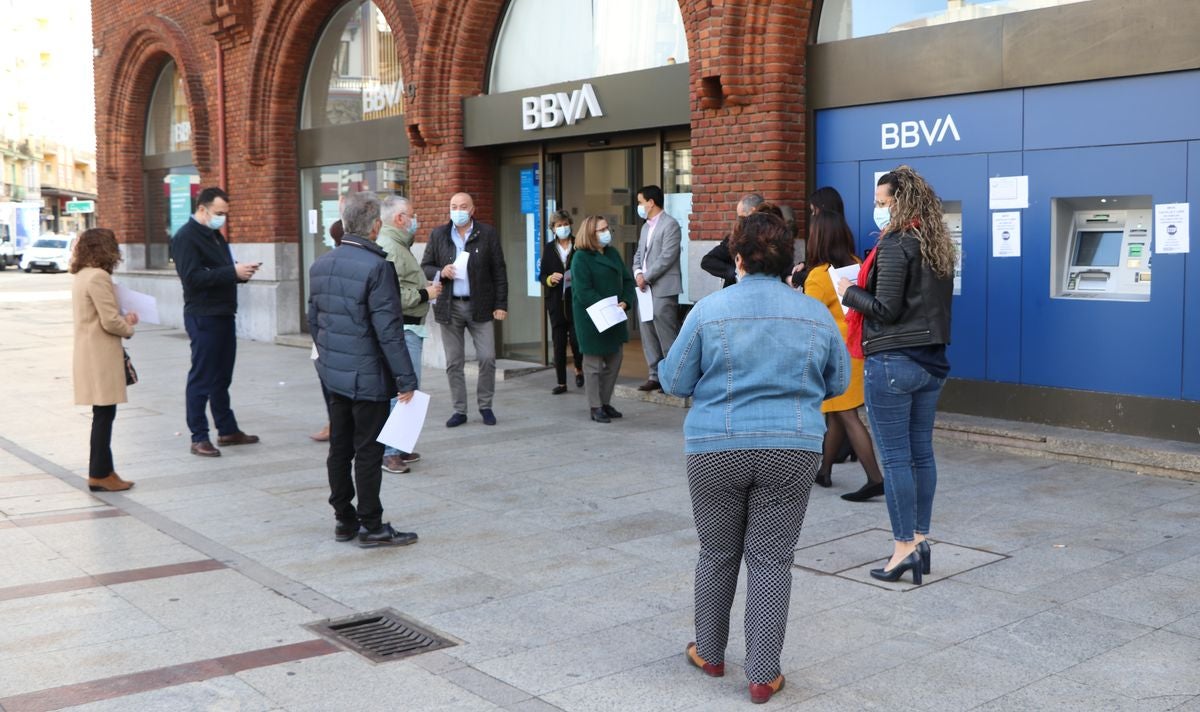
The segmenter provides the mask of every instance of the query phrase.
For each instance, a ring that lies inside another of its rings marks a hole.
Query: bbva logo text
[[[961,141],[961,137],[951,114],[947,114],[944,118],[938,118],[930,127],[925,120],[881,124],[881,150],[892,150],[898,148],[914,148],[920,145],[923,139],[924,143],[931,147],[936,143],[942,142],[948,134],[952,135],[954,141]]]
[[[560,92],[522,98],[522,130],[557,127],[565,123],[570,126],[586,116],[601,117],[603,113],[591,83],[584,83],[580,89],[573,90],[570,94]]]

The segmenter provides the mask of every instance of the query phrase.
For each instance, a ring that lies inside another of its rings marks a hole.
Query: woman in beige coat
[[[85,231],[77,242],[69,270],[75,275],[73,287],[74,331],[74,390],[76,405],[91,405],[93,409],[88,484],[92,491],[121,491],[130,489],[135,483],[121,479],[114,471],[111,444],[112,427],[118,403],[126,403],[126,379],[122,338],[132,338],[138,319],[137,314],[120,315],[111,274],[121,257],[115,235],[111,230],[96,228]]]

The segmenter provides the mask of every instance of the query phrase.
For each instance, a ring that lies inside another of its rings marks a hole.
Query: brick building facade
[[[202,185],[221,184],[230,192],[234,204],[227,231],[240,258],[264,261],[264,271],[245,289],[243,302],[268,307],[270,318],[244,313],[239,333],[261,339],[300,330],[298,243],[305,228],[298,181],[297,136],[306,72],[323,27],[346,0],[167,0],[150,9],[134,0],[93,0],[94,27],[100,208],[99,223],[114,228],[127,247],[147,244],[149,198],[144,184],[146,117],[158,75],[173,60],[180,76],[190,122],[190,159]],[[759,190],[771,199],[798,206],[804,200],[806,160],[804,68],[811,2],[771,0],[685,0],[679,4],[689,50],[690,141],[693,182],[692,240],[719,240],[727,226],[732,202],[744,191]],[[493,45],[508,4],[503,0],[377,0],[376,6],[393,30],[406,86],[403,124],[408,146],[408,192],[427,229],[441,220],[449,194],[462,189],[475,194],[480,218],[489,222],[496,218],[496,150],[464,147],[462,99],[486,93]],[[162,298],[171,299],[169,274],[154,275],[135,251],[126,269]]]

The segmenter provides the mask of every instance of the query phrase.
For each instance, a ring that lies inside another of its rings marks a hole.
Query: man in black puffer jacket
[[[331,430],[327,465],[331,492],[330,501],[336,516],[335,539],[345,542],[357,536],[361,547],[413,544],[418,540],[415,533],[394,531],[390,523],[383,523],[380,491],[384,445],[376,441],[389,414],[391,397],[407,404],[418,383],[405,342],[399,289],[395,270],[375,240],[381,228],[380,203],[374,193],[364,192],[347,195],[341,215],[345,233],[339,247],[317,259],[310,269],[309,326],[318,353],[317,371],[329,395]],[[353,505],[357,485],[358,509]],[[351,460],[356,474],[351,480]]]

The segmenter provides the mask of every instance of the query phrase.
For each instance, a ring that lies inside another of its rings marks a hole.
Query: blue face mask
[[[599,243],[603,246],[607,246],[611,243],[612,239],[611,232],[608,231],[598,232],[597,236]]]
[[[226,216],[222,215],[211,215],[208,226],[213,230],[220,230],[225,224],[226,220]]]
[[[884,230],[891,223],[891,211],[889,207],[875,207],[873,214],[874,222],[880,230]]]
[[[637,213],[642,220],[647,219],[647,209],[645,204],[639,204],[637,208]]]
[[[415,234],[419,226],[418,220],[415,216],[410,219],[409,229],[410,233]]]
[[[468,211],[462,210],[450,210],[450,220],[458,227],[464,227],[470,220],[470,215]]]
[[[571,230],[570,226],[559,226],[554,229],[555,236],[559,239],[565,239],[571,236]]]

